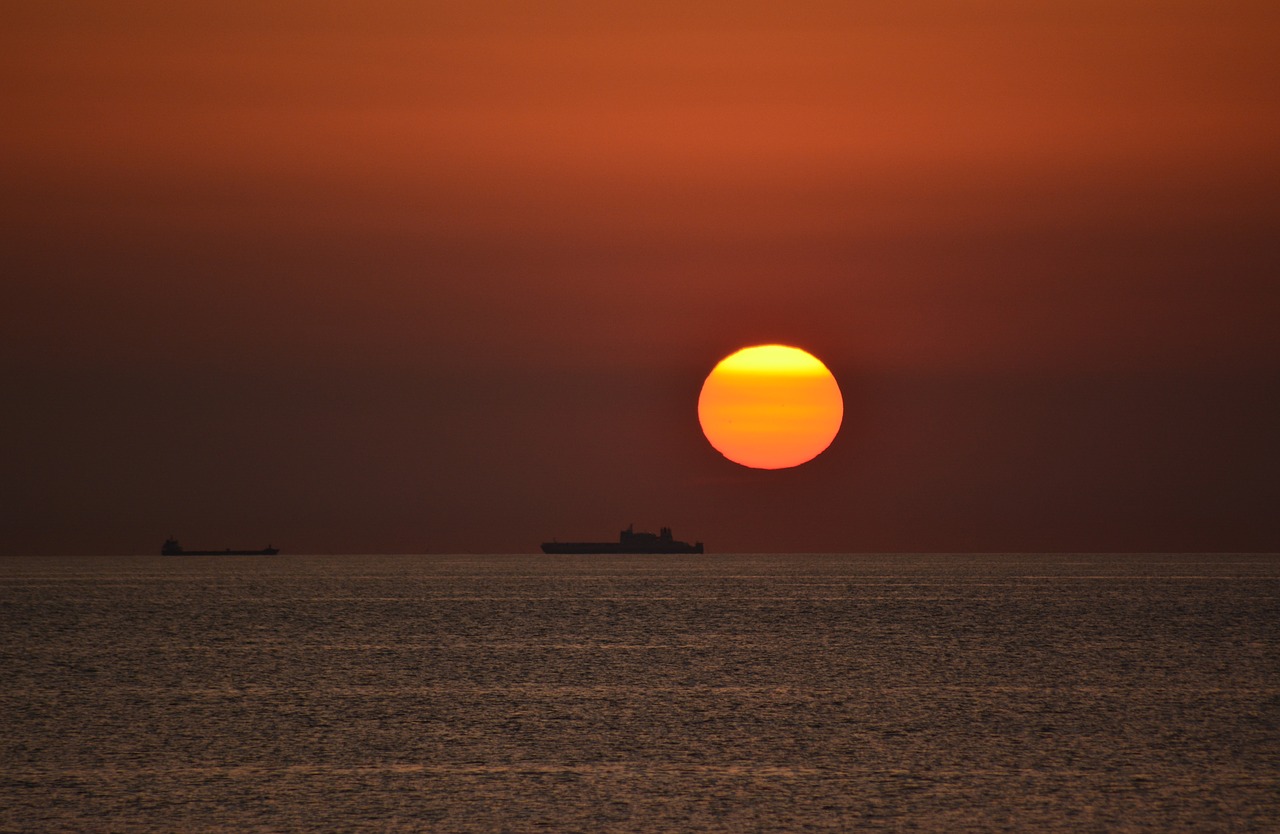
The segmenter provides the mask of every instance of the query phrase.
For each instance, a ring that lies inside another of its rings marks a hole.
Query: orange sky
[[[647,3],[624,11],[594,3],[185,3],[8,3],[0,31],[2,263],[9,297],[0,360],[13,379],[12,436],[26,437],[2,485],[21,512],[0,531],[0,550],[151,547],[146,535],[269,536],[308,548],[522,549],[548,536],[596,535],[633,521],[737,548],[936,548],[1280,546],[1280,527],[1253,508],[1258,468],[1280,461],[1274,431],[1280,351],[1277,226],[1280,186],[1280,8],[1272,3],[1111,2]],[[833,368],[852,407],[843,437],[812,471],[740,484],[696,434],[696,387],[714,362],[739,346],[777,341],[812,349]],[[239,496],[234,460],[269,468],[279,498]],[[187,504],[150,486],[186,466],[204,467],[203,485]],[[166,403],[191,426],[147,430],[156,403]],[[622,478],[599,460],[634,447],[644,451]],[[791,506],[740,533],[741,509]],[[1205,471],[1239,491],[1217,509]],[[318,530],[336,506],[351,517],[346,528]],[[1116,500],[1136,507],[1130,522],[1112,517]],[[1119,499],[1101,494],[1099,483],[1126,484]],[[110,486],[118,467],[130,468],[123,492]],[[74,401],[94,402],[92,413],[64,414]]]

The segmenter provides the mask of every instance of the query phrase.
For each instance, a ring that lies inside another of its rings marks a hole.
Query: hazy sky
[[[606,538],[628,523],[704,540],[710,550],[1280,549],[1280,4],[1106,0],[608,4],[451,2],[19,2],[0,12],[0,184],[4,464],[0,474],[0,553],[153,552],[170,532],[194,546],[275,544],[290,552],[530,551],[546,538]],[[796,344],[822,357],[840,381],[847,407],[844,431],[822,457],[796,470],[760,473],[726,462],[700,436],[695,405],[703,376],[733,349],[766,342]]]

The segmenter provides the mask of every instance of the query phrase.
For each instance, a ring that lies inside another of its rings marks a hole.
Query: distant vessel
[[[161,555],[192,555],[196,556],[213,555],[276,555],[280,550],[269,545],[262,550],[234,550],[230,549],[218,550],[185,550],[177,540],[171,537],[165,541],[161,551]]]
[[[670,528],[664,526],[658,534],[633,531],[633,526],[629,525],[626,529],[621,531],[617,542],[544,542],[541,546],[543,553],[550,554],[699,554],[705,552],[702,541],[692,544],[674,539]]]

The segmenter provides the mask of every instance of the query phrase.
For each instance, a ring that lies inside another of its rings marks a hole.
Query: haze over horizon
[[[0,265],[7,297],[0,346],[7,453],[0,481],[0,554],[157,552],[166,534],[203,547],[278,545],[286,552],[531,552],[546,538],[608,538],[629,523],[732,551],[1280,551],[1280,223],[1280,8],[1268,3],[946,3],[650,4],[626,10],[565,1],[514,9],[505,4],[233,2],[19,2],[6,8],[0,64],[7,128],[0,136]],[[725,461],[702,437],[695,412],[700,384],[717,361],[742,346],[775,342],[804,347],[832,369],[845,399],[844,427],[828,451],[796,469],[756,472]]]

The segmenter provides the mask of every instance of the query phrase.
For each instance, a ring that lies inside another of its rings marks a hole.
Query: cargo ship
[[[635,532],[632,524],[620,532],[618,542],[562,542],[554,541],[542,543],[541,548],[545,554],[700,554],[704,552],[703,542],[689,543],[674,539],[670,528],[664,526],[658,534],[647,532]]]
[[[161,551],[161,555],[190,555],[195,556],[218,555],[276,555],[280,550],[269,545],[265,548],[258,550],[233,550],[229,548],[222,550],[188,550],[183,548],[177,540],[171,537],[165,541]]]

